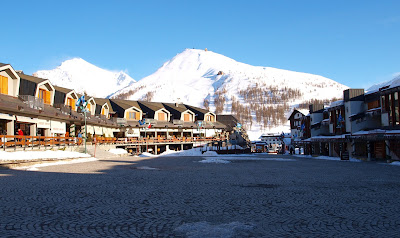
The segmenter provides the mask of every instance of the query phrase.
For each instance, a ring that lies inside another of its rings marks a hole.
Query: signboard
[[[66,124],[65,122],[51,121],[50,125],[51,133],[65,134],[66,132]]]
[[[50,120],[37,119],[37,128],[50,129]]]

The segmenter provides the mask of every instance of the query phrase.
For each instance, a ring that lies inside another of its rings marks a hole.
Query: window
[[[140,112],[132,111],[127,111],[126,114],[126,119],[129,120],[140,120]]]
[[[377,101],[368,102],[368,109],[378,108],[379,106],[379,100],[375,100]]]
[[[207,115],[205,119],[205,121],[211,121],[212,123],[213,119],[213,116],[211,115]]]
[[[1,76],[0,74],[0,93],[4,94],[8,94],[8,78],[4,76]]]
[[[51,103],[50,98],[51,93],[50,92],[40,88],[39,91],[38,99],[39,98],[43,99],[43,100],[45,104],[49,104]]]
[[[161,121],[166,121],[166,117],[164,112],[159,112],[158,115],[158,120]]]
[[[184,121],[187,122],[192,121],[192,115],[190,114],[184,114]]]
[[[71,98],[67,98],[67,105],[71,107],[72,110],[75,110],[75,99]]]

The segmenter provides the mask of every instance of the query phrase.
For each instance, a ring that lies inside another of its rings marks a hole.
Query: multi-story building
[[[389,159],[400,160],[400,122],[399,99],[400,85],[391,83],[392,85],[385,86],[376,91],[365,93],[363,89],[348,89],[343,92],[343,99],[332,103],[326,107],[323,105],[310,105],[310,139],[306,136],[302,138],[302,142],[296,145],[306,147],[309,143],[312,154],[347,157],[348,156],[369,159]],[[302,121],[306,127],[307,118],[303,116]],[[296,122],[295,117],[290,117],[291,124]]]
[[[89,136],[124,137],[172,138],[195,137],[209,137],[222,134],[226,126],[216,121],[216,115],[210,111],[192,106],[183,104],[162,103],[113,99],[96,98],[85,95],[85,99],[87,103],[85,113],[76,107],[76,102],[83,96],[78,94],[72,89],[55,86],[48,80],[25,74],[21,71],[15,71],[10,64],[0,64],[0,134],[15,135],[18,128],[24,131],[24,135],[40,136],[76,136],[80,131],[82,135],[86,131]],[[86,130],[84,127],[86,120]]]

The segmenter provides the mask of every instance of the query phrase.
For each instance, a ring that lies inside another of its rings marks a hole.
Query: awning
[[[37,123],[38,118],[37,120],[37,118],[33,118],[21,116],[15,116],[17,122],[21,122],[32,123]]]

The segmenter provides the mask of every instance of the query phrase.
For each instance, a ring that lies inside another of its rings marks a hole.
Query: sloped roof
[[[173,115],[175,119],[180,119],[181,116],[183,112],[187,111],[188,110],[192,111],[183,104],[166,103],[162,103],[167,110]]]
[[[55,90],[66,94],[70,93],[70,92],[74,90],[72,89],[70,89],[57,86],[54,86]]]
[[[108,102],[112,102],[116,104],[121,107],[121,108],[126,109],[133,107],[135,107],[139,109],[141,109],[141,108],[137,101],[126,100],[122,99],[108,99],[107,98]]]
[[[22,79],[33,82],[37,84],[42,83],[40,82],[49,81],[46,79],[40,78],[33,76],[28,75],[21,73],[17,72],[17,75]]]
[[[291,117],[295,115],[294,114],[298,112],[304,115],[302,116],[306,116],[305,115],[309,114],[309,110],[307,109],[295,109],[297,108],[293,109],[293,111],[290,115],[288,119],[289,121]]]
[[[152,102],[138,101],[139,105],[143,106],[145,107],[141,107],[144,112],[146,110],[144,110],[145,108],[153,111],[154,112],[161,109],[165,108],[163,104],[161,103],[156,102]]]
[[[186,107],[190,110],[196,114],[197,114],[197,120],[204,120],[204,118],[205,114],[209,113],[213,113],[205,109],[185,104]]]
[[[167,108],[166,109],[170,111],[173,110],[174,110],[181,113],[186,111],[189,110],[184,104],[167,103],[162,103],[165,107],[169,107]],[[170,109],[172,110],[169,110]]]

